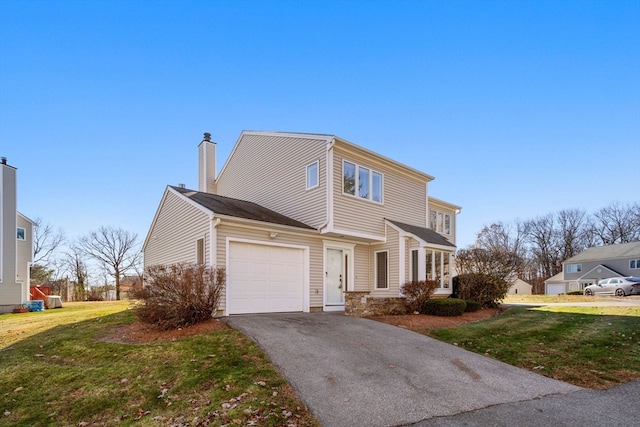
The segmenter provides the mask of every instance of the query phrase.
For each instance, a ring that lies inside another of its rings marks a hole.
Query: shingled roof
[[[387,219],[391,223],[403,230],[409,233],[413,234],[424,241],[428,243],[451,247],[456,249],[456,246],[445,238],[436,232],[428,228],[420,227],[407,224]]]
[[[252,202],[230,198],[214,194],[202,192],[174,186],[170,186],[172,189],[216,214],[225,215],[240,218],[265,222],[274,224],[290,226],[308,229],[315,229],[305,224]]]

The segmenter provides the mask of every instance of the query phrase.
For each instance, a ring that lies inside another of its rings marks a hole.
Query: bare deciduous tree
[[[558,273],[561,269],[560,241],[553,214],[549,214],[527,221],[527,234],[529,238],[531,252],[533,260],[538,267],[541,274],[546,277],[550,277]]]
[[[588,217],[586,211],[579,209],[566,209],[558,212],[556,216],[557,220],[558,235],[558,242],[560,246],[560,257],[562,261],[574,256],[581,252],[588,247],[587,242]]]
[[[605,245],[624,243],[640,240],[640,203],[636,203],[625,205],[616,202],[606,207],[602,208],[593,215],[592,226],[592,230],[599,240]]]
[[[35,225],[34,229],[33,248],[33,263],[46,266],[51,256],[56,250],[65,240],[64,232],[59,228],[56,232],[50,224],[43,224],[42,218],[36,218],[34,221]]]
[[[120,301],[120,280],[126,272],[133,268],[139,261],[141,257],[141,253],[138,248],[137,239],[137,234],[129,232],[119,228],[115,229],[111,227],[101,227],[100,229],[89,234],[79,239],[78,243],[81,250],[88,256],[94,259],[106,267],[109,275],[115,279],[116,299]]]
[[[73,244],[65,254],[64,262],[66,269],[73,278],[74,282],[73,296],[74,300],[85,300],[89,276],[88,267],[84,259],[84,252],[77,244]]]
[[[521,274],[525,268],[527,263],[526,226],[522,221],[516,220],[512,226],[499,222],[483,228],[477,237],[475,247],[484,249],[497,256],[507,256],[503,263],[506,265],[511,262],[511,273]]]

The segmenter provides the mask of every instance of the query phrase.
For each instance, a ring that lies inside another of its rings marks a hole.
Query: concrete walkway
[[[294,313],[280,314],[232,316],[224,319],[228,324],[244,333],[263,349],[297,394],[324,426],[391,426],[408,425],[432,419],[443,422],[449,417],[499,405],[530,401],[544,397],[576,392],[581,388],[520,369],[413,332],[375,321],[345,316],[341,313]]]

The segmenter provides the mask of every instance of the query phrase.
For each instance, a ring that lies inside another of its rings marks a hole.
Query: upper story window
[[[20,240],[25,240],[26,232],[25,233],[25,228],[19,227],[17,229],[17,239]]]
[[[383,175],[380,173],[344,160],[343,165],[343,193],[359,197],[360,198],[373,201],[381,204],[383,200]]]
[[[629,261],[629,269],[640,269],[640,259],[633,259]]]
[[[435,210],[430,210],[430,223],[431,229],[439,233],[448,235],[451,234],[451,215]]]
[[[319,184],[319,172],[318,161],[306,166],[306,189],[311,189],[317,187]]]
[[[582,270],[582,265],[580,264],[569,264],[565,266],[565,272],[568,273],[574,273],[581,272]]]

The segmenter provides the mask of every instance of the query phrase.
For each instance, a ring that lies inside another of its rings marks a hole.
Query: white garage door
[[[547,295],[558,295],[564,293],[565,293],[565,288],[564,284],[547,284]]]
[[[283,247],[239,242],[230,242],[229,249],[229,261],[227,287],[228,314],[283,312],[303,311],[304,261],[304,250],[296,248]]]

